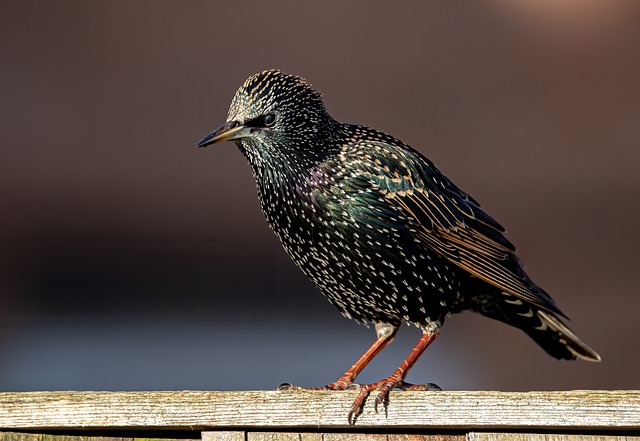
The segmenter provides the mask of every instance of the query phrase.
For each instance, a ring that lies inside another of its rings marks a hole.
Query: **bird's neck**
[[[288,151],[272,151],[265,155],[261,154],[260,146],[240,146],[250,165],[256,184],[258,196],[262,210],[272,228],[277,231],[272,223],[281,222],[283,217],[287,219],[287,223],[297,223],[305,210],[313,210],[313,206],[317,206],[316,195],[323,192],[323,186],[327,185],[329,179],[331,156],[336,154],[327,149],[320,152],[300,149],[296,152]]]
[[[341,143],[341,131],[333,129],[316,131],[314,138],[294,139],[284,141],[276,145],[263,145],[259,140],[249,139],[237,144],[247,159],[250,165],[259,190],[262,188],[266,190],[276,191],[284,187],[303,187],[307,185],[314,185],[318,178],[318,173],[326,164],[339,155]]]
[[[313,192],[322,186],[326,179],[324,162],[320,159],[305,157],[297,157],[283,156],[275,157],[271,156],[268,162],[258,160],[250,163],[261,201],[268,201],[274,207],[283,208],[291,198],[297,198],[308,199]]]

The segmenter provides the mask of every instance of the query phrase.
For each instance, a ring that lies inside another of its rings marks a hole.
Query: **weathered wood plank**
[[[0,441],[186,441],[183,439],[157,438],[145,438],[123,437],[97,436],[64,435],[32,433],[8,432],[0,432]],[[244,434],[243,437],[236,441],[244,441]]]
[[[319,433],[298,433],[276,432],[248,432],[246,439],[248,441],[323,441],[323,435]]]
[[[202,432],[202,441],[343,441],[640,441],[640,436],[591,435],[571,434],[525,433],[506,433],[474,432],[458,435],[418,434],[387,434],[349,433],[324,433],[302,432],[246,432],[240,431],[224,432]]]
[[[201,433],[201,437],[202,441],[246,441],[246,431],[206,431]]]
[[[203,432],[203,441],[246,441],[279,441],[466,441],[465,435],[431,435],[409,434],[378,434],[356,433],[325,433],[303,432],[246,432],[207,432]]]
[[[232,432],[202,432],[203,437],[203,441],[279,441],[283,440],[300,441],[467,441],[465,434],[455,435],[425,434],[402,434],[360,433],[356,432],[336,433],[304,432],[247,432],[236,431]],[[625,441],[621,438],[612,440],[596,440],[599,441]]]
[[[525,433],[491,433],[486,432],[482,433],[468,433],[466,437],[467,441],[639,441],[640,437],[632,436],[585,435],[577,434],[547,434]]]
[[[211,428],[222,430],[257,428],[261,430],[291,428],[312,429],[319,432],[322,427],[355,429],[347,424],[347,411],[356,395],[355,391],[266,391],[206,392],[187,391],[183,392],[46,392],[0,393],[0,429],[169,429],[200,430]],[[536,429],[591,430],[640,430],[640,391],[581,391],[543,392],[448,391],[444,392],[392,392],[387,410],[376,414],[369,401],[354,428],[382,427],[495,431],[507,428],[523,431]]]
[[[246,435],[246,441],[466,441],[465,435],[433,435],[411,434],[380,434],[358,433],[324,433],[302,432],[247,432]],[[203,437],[203,441],[228,441],[224,437],[226,433],[232,433],[236,434],[241,432],[202,432],[208,436]],[[245,438],[234,438],[233,441],[244,441]]]
[[[325,433],[303,432],[244,432],[240,431],[222,432],[208,431],[210,432],[202,432],[202,441],[314,441],[466,441],[465,435],[431,435],[413,434],[387,434],[349,433]]]
[[[281,432],[252,432],[235,431],[231,432],[202,432],[202,441],[343,441],[640,441],[640,437],[636,436],[562,434],[524,433],[508,433],[474,432],[459,435],[387,434],[345,433]],[[13,440],[0,440],[4,441],[15,441]]]

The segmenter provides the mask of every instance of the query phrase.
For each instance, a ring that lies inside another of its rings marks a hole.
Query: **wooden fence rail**
[[[42,392],[0,393],[0,441],[120,441],[160,434],[165,441],[173,437],[199,439],[204,441],[281,439],[337,441],[345,439],[380,440],[467,440],[471,441],[532,440],[559,441],[579,439],[590,440],[640,440],[640,391],[570,391],[536,392],[456,391],[430,392],[391,392],[388,406],[376,415],[370,402],[352,427],[347,422],[348,410],[357,393],[353,391],[249,391],[215,392],[182,391],[178,392]],[[116,430],[124,437],[112,437]]]

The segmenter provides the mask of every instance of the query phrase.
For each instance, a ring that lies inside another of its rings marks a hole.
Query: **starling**
[[[426,390],[436,386],[410,384],[403,380],[428,345],[436,339],[445,320],[451,314],[469,310],[521,329],[554,358],[600,361],[600,356],[576,336],[561,320],[565,317],[551,297],[527,275],[513,245],[504,235],[504,228],[481,208],[478,202],[455,185],[426,157],[401,141],[383,132],[363,126],[338,122],[327,113],[320,93],[301,78],[272,69],[251,76],[237,91],[230,106],[226,123],[202,139],[196,146],[201,147],[232,139],[248,161],[255,180],[260,205],[268,223],[293,261],[343,315],[362,323],[374,325],[378,340],[340,378],[322,389],[343,390],[352,387],[360,391],[349,413],[350,424],[361,413],[365,400],[372,391],[378,391],[374,407],[386,402],[391,389]],[[403,321],[419,327],[424,333],[403,363],[387,378],[372,384],[354,385],[355,376],[393,339]]]

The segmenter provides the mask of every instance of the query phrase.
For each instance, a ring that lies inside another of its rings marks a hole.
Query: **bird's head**
[[[196,146],[201,147],[232,139],[250,159],[257,156],[297,154],[296,156],[309,154],[313,156],[320,153],[324,146],[331,145],[324,139],[335,132],[336,123],[328,114],[323,103],[321,94],[299,77],[283,73],[277,70],[267,70],[249,77],[236,93],[229,109],[227,120],[224,124],[201,140]]]

